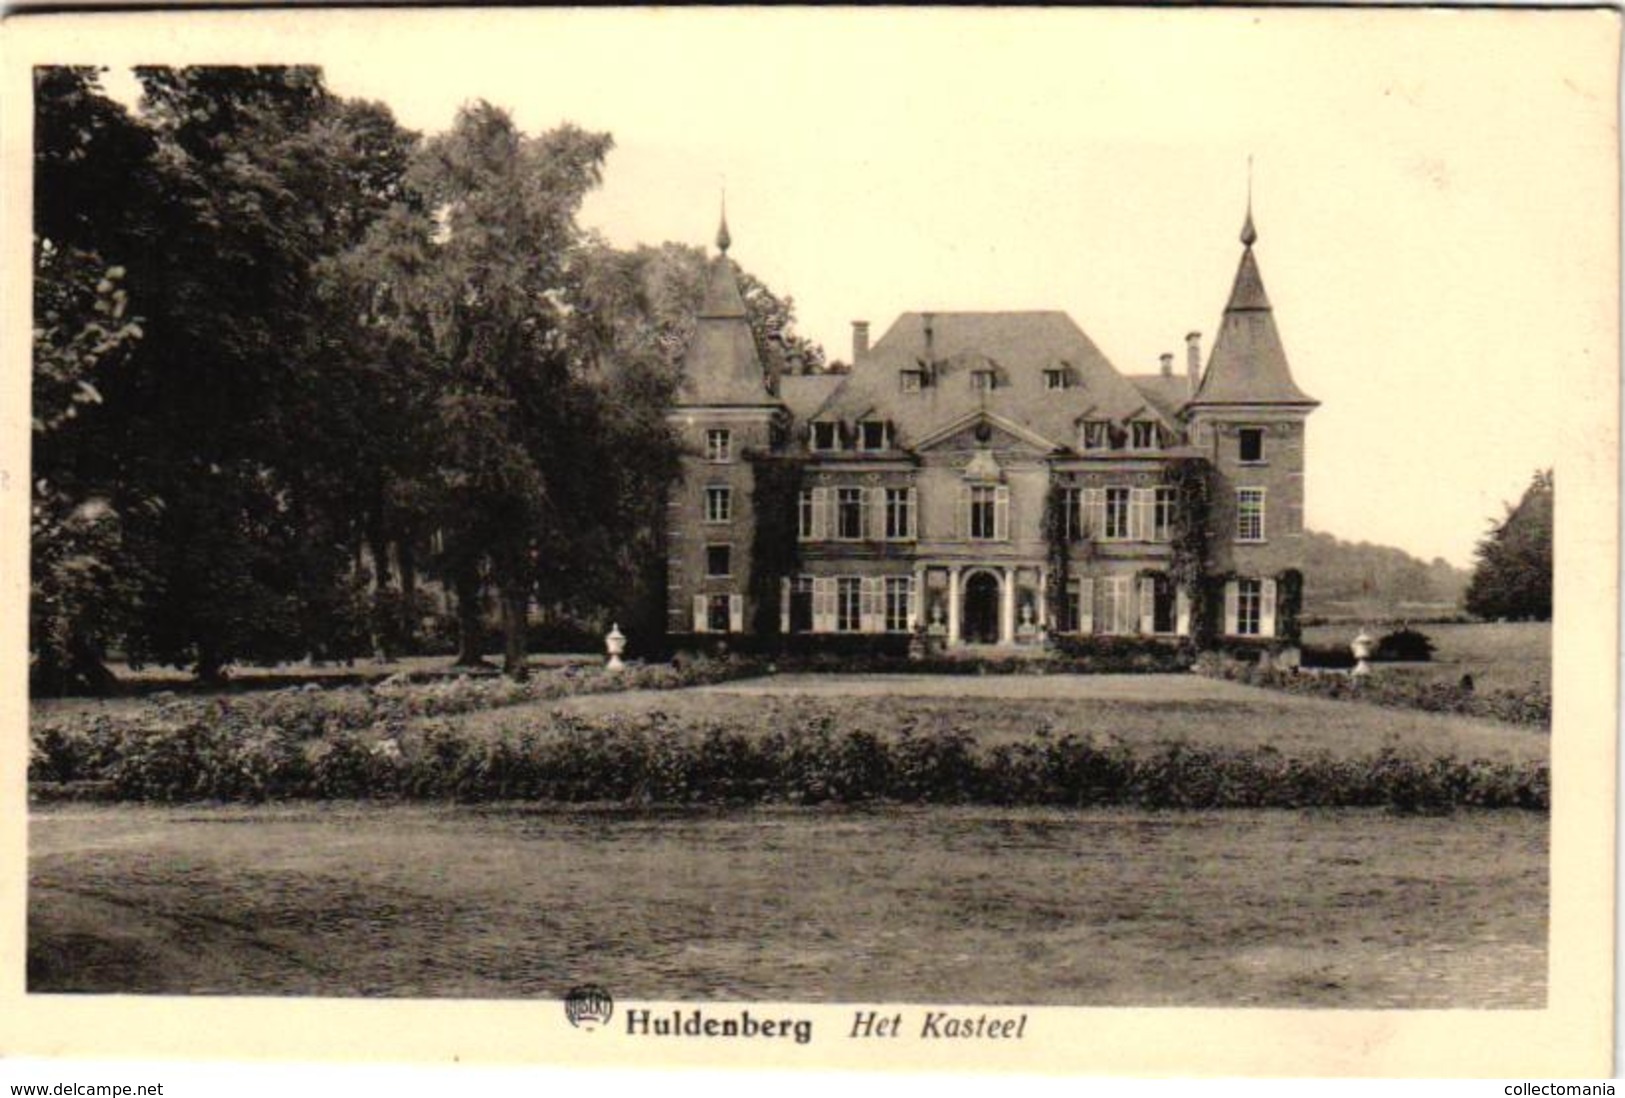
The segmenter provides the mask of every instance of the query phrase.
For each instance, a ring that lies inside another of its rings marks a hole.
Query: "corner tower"
[[[732,242],[724,209],[716,239],[718,254],[709,262],[703,300],[682,365],[682,380],[677,402],[668,417],[683,450],[681,479],[674,485],[667,506],[667,627],[669,633],[738,633],[746,631],[754,609],[749,606],[751,547],[755,526],[753,503],[754,473],[747,454],[773,448],[785,413],[771,375],[764,369],[739,288],[737,270],[727,254]]]
[[[1225,578],[1221,633],[1232,636],[1276,637],[1276,603],[1283,572],[1302,570],[1306,417],[1319,404],[1295,384],[1254,251],[1257,240],[1250,200],[1240,240],[1244,247],[1215,343],[1198,389],[1183,411],[1192,445],[1209,457],[1214,473],[1211,541],[1214,570]]]

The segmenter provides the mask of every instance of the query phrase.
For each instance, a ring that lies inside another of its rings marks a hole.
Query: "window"
[[[1237,493],[1237,519],[1236,540],[1242,542],[1261,542],[1265,540],[1265,490],[1261,488],[1238,488]]]
[[[796,576],[791,583],[789,595],[789,633],[808,633],[813,631],[814,584],[812,576]]]
[[[726,594],[713,594],[708,597],[707,604],[707,624],[709,632],[726,633],[730,631],[730,596]]]
[[[1104,450],[1108,449],[1110,445],[1109,422],[1102,420],[1087,420],[1082,425],[1082,447],[1085,451]]]
[[[1264,432],[1262,428],[1241,428],[1238,433],[1238,440],[1239,460],[1244,463],[1260,463],[1264,461]]]
[[[1104,538],[1121,540],[1129,537],[1131,489],[1124,487],[1106,488],[1105,497]]]
[[[1158,487],[1155,491],[1152,540],[1164,542],[1172,539],[1174,528],[1177,491],[1171,487]]]
[[[727,463],[731,461],[731,432],[726,429],[711,429],[706,432],[706,460],[715,463]]]
[[[1131,448],[1138,450],[1148,450],[1157,448],[1156,427],[1154,423],[1146,421],[1136,421],[1131,424]]]
[[[889,632],[906,632],[909,628],[911,581],[910,577],[889,577],[885,579],[884,602],[885,630]]]
[[[812,449],[822,451],[830,451],[838,448],[838,424],[831,421],[813,422],[811,437]]]
[[[1083,533],[1082,508],[1082,489],[1072,487],[1063,489],[1060,499],[1061,503],[1061,513],[1062,537],[1069,542],[1081,540]]]
[[[1102,579],[1100,590],[1101,600],[1096,612],[1100,632],[1116,634],[1128,634],[1136,631],[1135,610],[1132,597],[1132,576],[1109,576]]]
[[[906,488],[886,488],[885,493],[885,538],[892,540],[908,539],[913,536],[911,509],[911,490]]]
[[[1067,372],[1063,369],[1056,369],[1052,368],[1044,370],[1044,387],[1046,391],[1052,391],[1065,390],[1069,388],[1069,378]]]
[[[719,544],[706,546],[706,573],[708,577],[727,577],[731,575],[731,546],[726,544]]]
[[[1261,634],[1262,605],[1263,598],[1262,581],[1258,579],[1241,579],[1237,581],[1237,605],[1236,630],[1238,635],[1256,636]]]
[[[809,540],[814,537],[815,521],[815,496],[812,489],[801,489],[798,496],[797,515],[798,539],[803,540]]]
[[[841,539],[854,540],[863,538],[863,488],[840,488],[837,492],[837,537]]]
[[[900,373],[900,387],[902,392],[908,393],[919,392],[922,387],[922,375],[920,371],[914,370],[905,370]]]
[[[996,535],[996,491],[994,487],[978,486],[972,488],[970,494],[970,537],[974,539],[993,539]]]
[[[726,523],[731,521],[731,489],[727,487],[707,487],[705,498],[705,521],[709,523]]]
[[[860,449],[873,451],[889,449],[890,444],[890,435],[889,424],[882,421],[864,421],[860,426]]]
[[[856,632],[861,630],[861,598],[862,584],[860,578],[850,577],[842,577],[837,580],[837,614],[836,629],[842,632]]]
[[[983,369],[979,369],[971,372],[970,378],[971,382],[971,388],[975,391],[991,391],[997,386],[994,371]]]
[[[1056,632],[1068,634],[1077,633],[1081,631],[1081,614],[1080,610],[1081,592],[1081,581],[1075,578],[1068,581],[1066,589],[1056,607]]]

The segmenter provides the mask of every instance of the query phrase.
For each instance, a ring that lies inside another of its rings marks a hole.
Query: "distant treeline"
[[[1351,613],[1394,618],[1433,616],[1460,610],[1471,573],[1437,557],[1429,564],[1399,549],[1365,542],[1347,542],[1329,534],[1305,531],[1304,614],[1313,617],[1334,617]]]

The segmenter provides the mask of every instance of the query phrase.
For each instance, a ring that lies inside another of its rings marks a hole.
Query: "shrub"
[[[1306,696],[1365,702],[1389,707],[1455,714],[1548,729],[1551,723],[1551,692],[1533,689],[1522,693],[1507,690],[1477,691],[1459,684],[1376,674],[1361,678],[1338,673],[1320,674],[1262,667],[1226,659],[1215,653],[1205,653],[1196,663],[1196,670],[1205,675]]]
[[[1422,662],[1431,660],[1436,646],[1426,634],[1408,627],[1401,627],[1380,637],[1372,654],[1372,660],[1390,662]]]
[[[265,729],[228,729],[193,723],[125,738],[111,772],[114,797],[160,801],[391,797],[472,802],[497,800],[610,801],[650,804],[873,803],[1048,805],[1128,805],[1156,809],[1388,806],[1399,811],[1441,811],[1460,806],[1546,810],[1550,802],[1549,772],[1544,764],[1407,756],[1393,746],[1367,758],[1341,759],[1323,755],[1288,759],[1271,747],[1234,748],[1173,743],[1137,753],[1115,737],[1054,736],[1041,726],[1027,738],[984,749],[966,728],[925,731],[910,726],[885,737],[863,729],[837,730],[823,713],[764,735],[725,725],[685,731],[661,713],[593,720],[559,715],[547,735],[497,741],[470,738],[443,724],[405,738],[341,731],[309,747]]]

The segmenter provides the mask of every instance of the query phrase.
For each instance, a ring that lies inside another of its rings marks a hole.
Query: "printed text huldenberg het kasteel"
[[[729,1017],[708,1016],[699,1008],[656,1013],[648,1009],[633,1008],[626,1011],[626,1032],[632,1036],[723,1038],[792,1038],[798,1045],[811,1042],[813,1024],[810,1019],[756,1018],[748,1009]],[[925,1011],[917,1032],[920,1039],[1022,1039],[1025,1035],[1027,1015],[998,1016],[986,1014],[970,1017],[956,1017],[945,1011]],[[874,1010],[858,1010],[848,1038],[895,1038],[903,1035],[905,1024],[902,1012],[886,1015]]]

